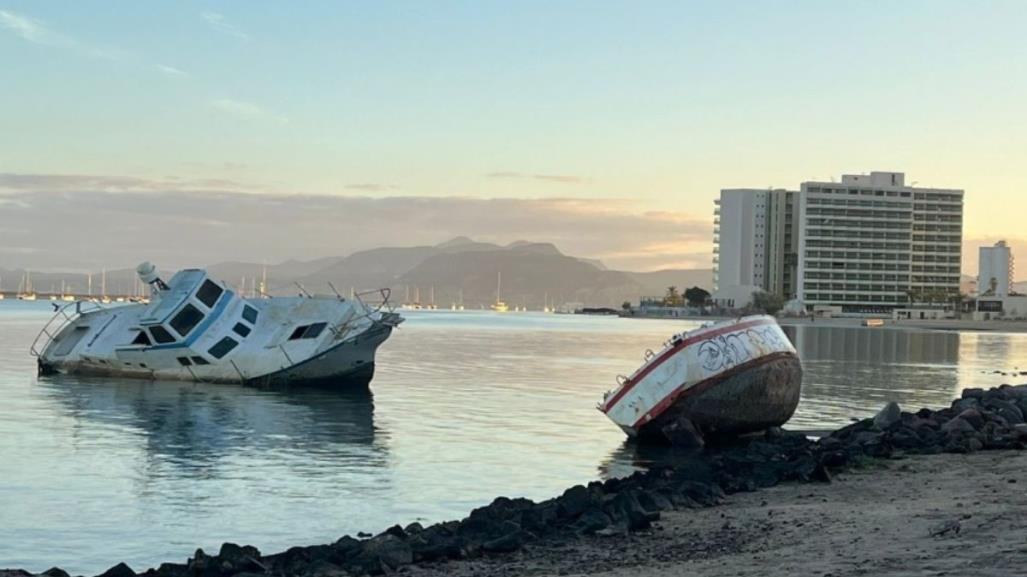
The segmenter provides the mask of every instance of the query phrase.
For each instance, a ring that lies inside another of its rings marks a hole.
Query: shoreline
[[[966,538],[1001,530],[1021,530],[1007,520],[1022,517],[1027,496],[1017,498],[1018,510],[989,513],[987,530],[968,522],[973,518],[952,518],[952,507],[980,513],[987,496],[979,490],[985,476],[992,485],[1001,476],[1012,487],[1027,458],[1027,437],[1027,384],[989,389],[968,389],[946,409],[905,412],[892,402],[873,418],[861,420],[815,440],[801,433],[773,429],[762,435],[699,451],[677,451],[669,462],[626,477],[570,487],[560,496],[537,503],[527,499],[501,497],[471,512],[467,518],[423,527],[417,523],[393,527],[375,536],[343,537],[334,543],[296,547],[267,556],[253,547],[225,543],[215,556],[199,549],[187,562],[169,562],[139,573],[121,562],[100,575],[104,577],[223,577],[292,576],[331,577],[402,572],[424,575],[540,575],[607,572],[612,577],[662,569],[669,575],[701,567],[706,575],[739,575],[745,565],[776,558],[777,575],[791,574],[798,561],[791,552],[796,543],[786,536],[808,533],[807,571],[857,570],[867,563],[880,561],[879,548],[866,532],[879,533],[880,546],[903,542],[891,536],[909,527],[888,514],[900,499],[940,498],[917,522],[938,521],[941,533],[930,538],[957,536],[965,523]],[[867,518],[861,525],[839,512],[833,494]],[[1026,556],[1027,548],[991,548],[991,557]],[[838,556],[836,535],[849,535],[851,556]],[[927,476],[915,482],[896,482],[896,474],[910,472]],[[918,541],[903,551],[925,556],[930,548]],[[0,577],[29,577],[32,572],[0,569]],[[39,575],[69,577],[62,569],[52,568]],[[940,495],[922,491],[936,481]],[[833,558],[827,569],[814,563]]]
[[[877,327],[865,327],[862,323],[864,319],[843,317],[821,318],[814,321],[803,317],[775,317],[780,326],[803,326],[845,328],[857,328],[871,330],[903,329],[908,330],[981,332],[986,333],[1008,333],[1012,334],[1027,333],[1027,320],[1000,320],[978,321],[965,319],[917,320],[894,320],[890,318],[884,319],[884,325]],[[708,316],[621,316],[620,318],[632,320],[674,320],[703,323],[708,322],[717,322],[739,318],[735,316],[712,315]]]

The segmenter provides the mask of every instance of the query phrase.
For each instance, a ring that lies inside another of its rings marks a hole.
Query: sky
[[[1022,31],[1027,2],[884,1],[615,2],[593,1],[230,2],[39,2],[0,0],[0,265],[80,269],[99,259],[123,267],[178,246],[175,265],[204,264],[230,257],[253,260],[321,257],[381,245],[433,244],[461,234],[497,243],[525,239],[556,242],[564,251],[628,270],[710,266],[713,200],[721,187],[797,187],[800,182],[874,170],[904,171],[918,185],[966,189],[964,272],[976,273],[976,245],[1004,238],[1027,255],[1027,177],[1021,167],[1027,145],[1027,44]],[[146,221],[173,223],[159,235],[145,235]]]

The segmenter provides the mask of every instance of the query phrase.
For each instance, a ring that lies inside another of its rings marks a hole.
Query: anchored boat
[[[80,301],[61,306],[31,347],[41,375],[59,373],[119,377],[255,384],[265,386],[318,383],[335,386],[367,385],[373,376],[376,349],[404,319],[388,307],[388,290],[372,291],[381,296],[379,304],[367,304],[361,297],[372,293],[355,294],[349,299],[338,296],[243,298],[223,283],[210,279],[204,269],[181,269],[165,284],[151,264],[144,262],[137,270],[142,281],[151,287],[150,303],[107,307]]]
[[[802,368],[797,352],[772,316],[748,316],[734,320],[710,325],[673,336],[657,354],[647,350],[645,363],[629,377],[618,377],[619,386],[606,394],[598,408],[631,437],[656,442],[672,441],[682,428],[691,428],[701,436],[721,436],[743,434],[781,425],[791,417],[798,404],[801,386]]]

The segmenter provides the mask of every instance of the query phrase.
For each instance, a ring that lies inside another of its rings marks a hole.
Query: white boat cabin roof
[[[195,293],[197,299],[204,303],[209,308],[213,308],[214,304],[222,294],[223,290],[218,284],[208,279],[205,271],[200,269],[186,269],[178,272],[173,276],[168,284],[169,288],[161,292],[159,299],[154,299],[141,314],[139,320],[140,324],[148,326],[165,322]]]

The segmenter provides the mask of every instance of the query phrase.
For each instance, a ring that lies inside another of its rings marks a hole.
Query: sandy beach
[[[1027,466],[1027,452],[995,451],[963,455],[932,455],[869,462],[866,467],[837,475],[831,484],[785,484],[754,492],[729,495],[723,505],[702,509],[666,512],[650,531],[623,536],[587,538],[576,544],[554,548],[531,546],[513,556],[408,568],[409,574],[426,576],[603,575],[611,577],[700,575],[712,577],[814,575],[820,576],[875,575],[916,576],[955,575],[1024,575],[1027,558],[1027,482],[1022,473]]]

